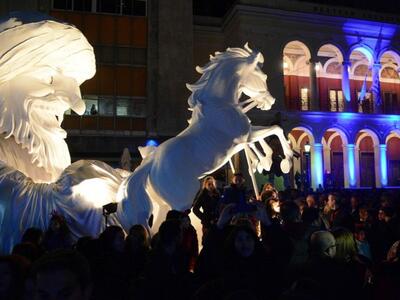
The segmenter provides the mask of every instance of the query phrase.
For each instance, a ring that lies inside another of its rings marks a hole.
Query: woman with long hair
[[[198,194],[194,202],[193,208],[193,212],[201,221],[203,228],[203,238],[212,224],[215,224],[219,216],[218,211],[218,207],[220,199],[220,194],[216,186],[216,180],[211,176],[207,176],[203,181],[201,190]]]

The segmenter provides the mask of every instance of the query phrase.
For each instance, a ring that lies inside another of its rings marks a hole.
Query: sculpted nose
[[[84,114],[86,107],[86,106],[82,99],[79,97],[71,107],[71,109],[75,111],[77,114],[82,115]]]

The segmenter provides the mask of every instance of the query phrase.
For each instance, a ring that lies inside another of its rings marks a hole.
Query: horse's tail
[[[126,232],[134,225],[141,224],[147,228],[149,228],[148,220],[150,218],[153,206],[149,197],[145,189],[147,180],[153,163],[153,159],[149,157],[143,161],[141,165],[128,177],[124,180],[119,188],[117,195],[117,202],[119,202],[118,210],[116,216]]]

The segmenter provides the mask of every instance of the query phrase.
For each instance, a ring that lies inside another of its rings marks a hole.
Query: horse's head
[[[247,64],[244,64],[240,70],[239,69],[239,74],[241,77],[239,84],[239,97],[242,93],[251,98],[245,100],[245,104],[250,103],[247,107],[251,108],[255,106],[260,109],[265,110],[269,110],[274,103],[276,99],[272,97],[268,90],[266,80],[267,76],[261,69],[264,62],[264,57],[260,52],[251,50],[246,43],[244,47],[250,55],[247,59]]]
[[[251,98],[246,100],[246,104],[252,102],[243,110],[244,112],[253,107],[259,108],[263,110],[268,110],[274,104],[275,100],[268,91],[266,82],[267,76],[261,69],[264,60],[263,56],[260,52],[251,50],[246,43],[244,49],[240,48],[229,48],[224,52],[216,52],[214,56],[210,54],[210,62],[203,67],[196,67],[197,72],[203,75],[195,84],[187,84],[188,89],[193,92],[188,101],[190,108],[194,107],[199,103],[204,103],[210,100],[221,99],[237,104],[242,94],[246,95]]]

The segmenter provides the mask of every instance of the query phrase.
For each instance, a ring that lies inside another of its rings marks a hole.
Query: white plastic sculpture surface
[[[118,171],[101,162],[93,161],[81,161],[71,164],[68,148],[65,142],[66,132],[60,127],[65,110],[71,109],[80,114],[85,112],[85,104],[81,98],[79,85],[95,74],[95,59],[92,47],[79,30],[72,26],[51,20],[46,16],[38,14],[15,13],[0,21],[0,252],[9,252],[13,244],[18,243],[24,230],[30,227],[46,228],[49,222],[51,212],[55,210],[66,217],[74,236],[97,235],[103,226],[101,206],[115,200],[118,189],[123,178]]]
[[[229,49],[210,58],[210,63],[198,70],[202,75],[198,82],[187,87],[193,92],[189,99],[189,105],[193,113],[188,127],[177,136],[163,143],[158,147],[146,147],[139,149],[143,157],[141,165],[129,176],[99,161],[80,161],[70,164],[70,156],[64,140],[66,134],[60,126],[64,112],[71,108],[81,115],[86,109],[80,95],[79,84],[95,75],[95,63],[93,50],[81,32],[72,26],[49,20],[42,16],[20,15],[16,14],[0,22],[0,244],[0,251],[9,252],[14,244],[19,242],[23,231],[30,227],[47,228],[52,210],[65,217],[73,235],[77,237],[86,235],[97,236],[104,228],[101,206],[114,201],[119,202],[117,212],[109,217],[109,223],[122,226],[126,230],[138,223],[148,225],[150,215],[154,216],[154,230],[158,227],[169,209],[185,210],[190,208],[199,186],[198,179],[222,166],[236,153],[245,149],[251,162],[252,171],[270,168],[272,151],[264,140],[266,136],[277,135],[281,142],[285,157],[281,164],[282,171],[288,172],[292,155],[289,144],[278,126],[264,127],[253,127],[245,113],[251,108],[270,109],[274,101],[267,89],[266,76],[261,70],[263,55],[246,47]],[[251,99],[238,103],[243,93]],[[263,153],[254,146],[256,142],[260,143]]]
[[[279,138],[285,157],[280,164],[283,172],[289,172],[291,165],[292,152],[280,126],[262,127],[253,126],[245,113],[252,108],[256,107],[263,110],[269,110],[275,101],[268,91],[266,82],[267,76],[261,70],[264,59],[261,53],[250,49],[246,44],[244,48],[228,48],[224,53],[216,52],[215,56],[210,56],[210,62],[202,68],[195,68],[202,76],[195,84],[186,86],[193,92],[188,101],[192,115],[188,127],[177,136],[163,143],[158,147],[147,152],[142,163],[129,178],[125,180],[121,189],[124,193],[121,200],[124,205],[125,212],[129,211],[130,222],[137,223],[145,223],[153,212],[155,228],[159,225],[164,218],[167,211],[171,208],[178,210],[186,210],[190,208],[195,195],[199,188],[198,179],[220,168],[236,153],[245,149],[256,169],[270,169],[272,162],[272,150],[263,139],[273,134]],[[251,98],[243,102],[239,102],[243,93]],[[258,141],[264,153],[259,152],[254,145]]]

